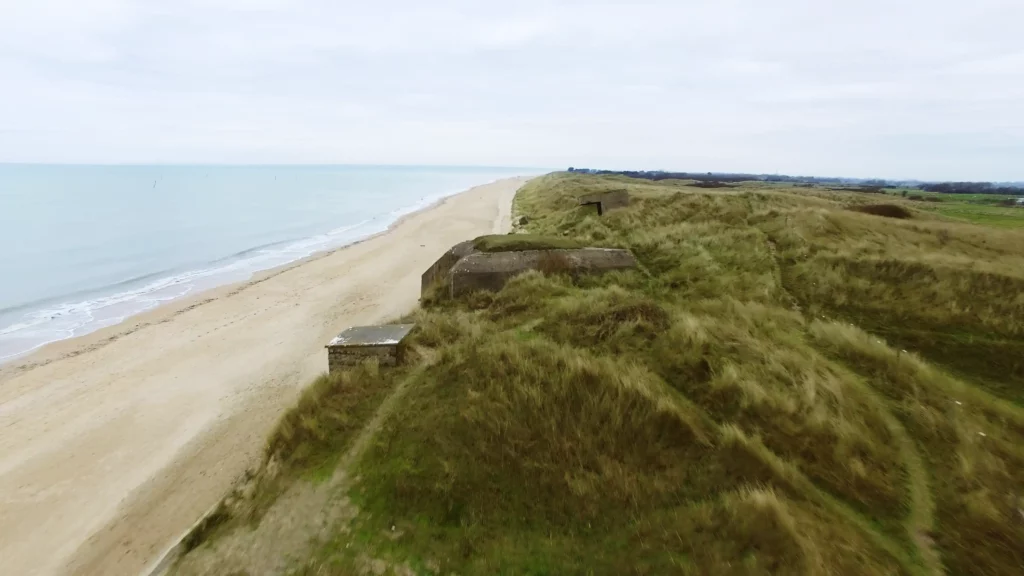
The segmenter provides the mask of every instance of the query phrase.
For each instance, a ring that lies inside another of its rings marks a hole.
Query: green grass
[[[1024,228],[1024,207],[1005,207],[986,205],[945,203],[935,208],[936,212],[945,216],[984,225],[1003,228]]]
[[[921,191],[912,189],[906,190],[907,194],[903,196],[904,190],[892,189],[885,191],[895,196],[905,197],[913,208],[958,220],[1003,229],[1017,229],[1024,228],[1024,207],[1002,205],[1006,201],[1016,199],[1006,195],[982,194],[951,194]],[[928,201],[913,201],[908,198],[912,196],[918,196]]]
[[[582,248],[583,244],[573,239],[564,237],[527,234],[512,234],[510,235],[490,235],[477,238],[474,242],[474,247],[478,250],[484,252],[500,252],[530,250],[568,249]]]
[[[992,205],[995,206],[1008,199],[1012,199],[1016,197],[999,194],[955,194],[923,191],[918,189],[885,189],[884,193],[905,197],[909,197],[914,195],[940,202],[947,203]],[[1023,192],[1020,196],[1024,196]]]
[[[895,219],[849,210],[878,196],[748,183],[729,189],[697,189],[678,183],[557,174],[534,180],[516,195],[516,213],[528,216],[530,233],[590,245],[614,245],[631,249],[641,268],[602,276],[521,275],[499,291],[432,303],[413,315],[419,375],[409,383],[351,473],[361,480],[345,494],[361,508],[355,521],[334,527],[294,568],[303,574],[350,574],[375,566],[398,573],[454,574],[1019,574],[1024,561],[1024,322],[1024,233],[938,218],[924,202],[902,202],[912,217]],[[294,468],[293,478],[332,465],[350,432],[324,417],[340,387],[322,387],[285,420],[267,452]],[[575,209],[579,194],[625,188],[631,193],[630,207],[601,216]],[[384,392],[410,369],[348,375]]]
[[[271,504],[297,479],[320,482],[330,477],[341,455],[402,377],[407,374],[407,370],[381,370],[373,362],[344,371],[322,375],[309,385],[293,408],[282,417],[267,440],[264,458],[257,473],[244,479],[255,490],[242,497],[243,486],[237,487],[210,521],[188,539],[192,549],[226,531],[258,523]]]

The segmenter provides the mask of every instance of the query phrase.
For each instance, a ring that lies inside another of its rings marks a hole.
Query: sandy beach
[[[508,231],[513,194],[527,179],[513,178],[474,188],[400,220],[389,231],[360,243],[261,274],[246,283],[223,287],[138,315],[119,325],[74,339],[56,343],[0,368],[0,574],[58,574],[135,575],[141,571],[228,490],[233,481],[260,458],[266,433],[306,384],[326,367],[325,342],[347,326],[383,321],[404,314],[417,304],[421,273],[450,245],[483,234]]]

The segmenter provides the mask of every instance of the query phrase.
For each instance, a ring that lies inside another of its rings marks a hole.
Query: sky
[[[600,1],[381,0],[353,2],[334,0],[0,0],[0,162],[107,163],[336,163],[480,165],[747,172],[867,177],[1009,181],[1024,180],[1024,3],[1020,0],[866,0],[835,2],[818,0]]]

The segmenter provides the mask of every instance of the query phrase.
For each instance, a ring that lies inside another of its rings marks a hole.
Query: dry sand
[[[109,576],[138,574],[229,489],[235,479],[258,461],[267,432],[308,381],[327,368],[324,344],[346,326],[378,322],[404,314],[417,304],[420,274],[450,245],[482,234],[508,231],[513,194],[526,179],[516,178],[477,187],[403,219],[383,235],[260,275],[251,281],[210,291],[135,317],[122,324],[83,337],[50,345],[26,358],[0,368],[0,575],[91,574]]]

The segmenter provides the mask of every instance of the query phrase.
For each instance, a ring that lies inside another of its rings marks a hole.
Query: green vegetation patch
[[[285,469],[330,473],[330,461],[338,456],[352,438],[369,419],[381,402],[404,374],[404,370],[381,369],[375,362],[368,362],[361,365],[317,378],[303,393],[295,407],[283,416],[268,439],[266,451],[270,458],[276,458]]]
[[[236,487],[207,520],[186,538],[186,548],[190,550],[205,544],[212,544],[221,535],[232,530],[245,530],[258,523],[271,505],[295,482],[321,482],[332,475],[341,456],[387,396],[408,373],[406,369],[380,369],[374,361],[342,371],[319,376],[301,395],[296,405],[282,417],[268,438],[264,458],[257,471],[246,476],[242,485]]]
[[[1002,228],[1017,229],[1024,228],[1024,207],[1003,207],[997,206],[954,203],[938,205],[934,211],[945,216],[984,225]]]
[[[912,213],[904,207],[891,204],[869,204],[856,206],[850,209],[863,213],[891,218],[904,219],[912,218]]]

